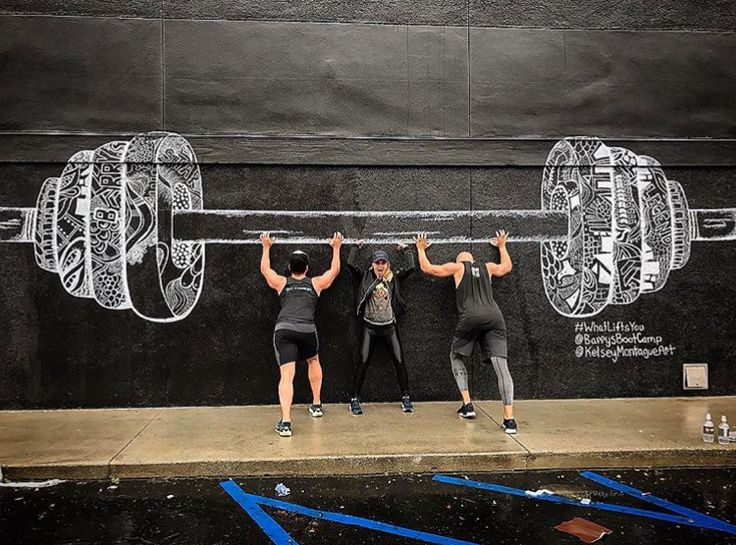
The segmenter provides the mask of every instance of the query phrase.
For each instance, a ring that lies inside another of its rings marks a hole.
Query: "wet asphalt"
[[[260,508],[283,530],[281,534],[261,518],[260,524],[219,484],[226,479],[149,480],[65,482],[45,489],[0,487],[0,545],[100,545],[109,544],[168,545],[253,545],[282,543],[286,534],[297,544],[357,545],[423,543],[409,537],[382,532],[373,523],[381,522],[432,534],[435,543],[450,544],[455,540],[488,545],[525,544],[573,544],[582,542],[572,535],[555,530],[554,526],[578,516],[612,530],[600,543],[633,544],[736,544],[736,526],[729,531],[698,527],[581,505],[566,505],[498,491],[476,489],[438,481],[430,474],[401,476],[265,478],[232,479],[239,489],[245,493],[296,504],[316,510],[369,519],[358,527],[264,505]],[[736,469],[692,469],[684,470],[607,470],[594,473],[712,517],[736,524]],[[540,471],[452,475],[460,479],[500,485],[521,491],[546,489],[577,502],[585,500],[678,515],[585,478],[577,471]],[[279,498],[274,490],[279,482],[290,488],[290,495]],[[707,520],[691,516],[689,520]]]

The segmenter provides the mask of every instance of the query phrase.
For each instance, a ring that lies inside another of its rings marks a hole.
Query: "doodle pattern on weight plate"
[[[127,271],[143,278],[156,278],[158,285],[145,284],[146,290],[157,290],[161,295],[155,299],[161,304],[139,309],[135,291],[131,291],[133,310],[142,317],[156,321],[171,321],[183,318],[192,310],[201,293],[204,267],[204,245],[200,243],[174,241],[172,233],[173,213],[177,210],[201,210],[203,205],[201,177],[195,155],[190,145],[182,136],[166,133],[149,133],[131,139],[126,156],[125,184],[127,213],[126,239]]]
[[[90,236],[88,257],[95,299],[102,306],[109,309],[126,309],[131,307],[125,275],[125,257],[124,253],[125,227],[123,209],[123,166],[122,162],[127,146],[127,142],[112,142],[99,147],[95,152],[91,188],[91,199],[89,215]]]
[[[65,167],[60,178],[56,202],[56,251],[58,271],[63,285],[67,292],[74,296],[88,298],[92,297],[90,278],[86,267],[89,235],[87,219],[89,208],[90,185],[93,151],[85,150],[73,155]]]

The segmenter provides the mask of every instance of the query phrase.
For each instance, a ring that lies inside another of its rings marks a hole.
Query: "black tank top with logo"
[[[287,279],[286,285],[279,295],[281,306],[281,310],[277,319],[277,324],[291,323],[294,324],[314,324],[314,316],[318,299],[318,295],[312,283],[312,279],[307,277],[297,280],[290,276]]]
[[[460,283],[456,289],[456,300],[458,312],[461,316],[469,312],[481,312],[484,310],[489,310],[496,311],[498,308],[492,294],[491,279],[487,269],[484,263],[468,262],[463,262],[464,268],[464,273]]]

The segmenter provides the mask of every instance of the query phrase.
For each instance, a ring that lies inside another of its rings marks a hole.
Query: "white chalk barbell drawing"
[[[48,178],[41,188],[35,208],[0,208],[0,243],[33,242],[37,264],[45,270],[58,273],[67,292],[78,297],[94,298],[102,307],[118,310],[129,309],[148,321],[169,322],[184,319],[195,306],[202,292],[206,244],[259,244],[258,234],[263,231],[278,233],[278,241],[293,244],[322,244],[333,230],[360,233],[345,243],[411,243],[415,232],[432,232],[436,244],[486,243],[488,239],[450,233],[467,230],[472,219],[474,232],[492,233],[510,221],[518,222],[510,241],[541,243],[542,280],[549,303],[563,316],[578,318],[596,315],[608,305],[632,304],[641,294],[660,290],[671,272],[687,264],[691,242],[736,240],[736,209],[690,210],[681,184],[666,178],[658,162],[651,157],[639,156],[624,148],[610,147],[595,137],[573,137],[560,140],[550,152],[544,170],[540,210],[359,211],[204,210],[201,178],[194,150],[184,138],[173,133],[155,132],[138,135],[129,142],[110,142],[93,151],[81,151],[72,156],[59,178]]]

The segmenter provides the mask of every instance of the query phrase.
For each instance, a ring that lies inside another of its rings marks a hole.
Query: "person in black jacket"
[[[400,282],[412,274],[416,268],[413,252],[403,245],[399,245],[399,251],[405,254],[406,268],[393,272],[388,255],[383,249],[373,252],[371,265],[368,269],[360,268],[357,263],[358,247],[352,246],[347,261],[348,268],[359,282],[359,288],[357,294],[357,314],[362,320],[362,330],[359,359],[354,371],[350,405],[350,413],[355,416],[363,414],[359,399],[359,395],[365,379],[367,370],[377,341],[382,342],[393,360],[402,397],[401,407],[404,413],[414,412],[409,393],[408,375],[396,320],[406,309],[406,304],[400,292]]]

